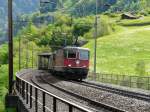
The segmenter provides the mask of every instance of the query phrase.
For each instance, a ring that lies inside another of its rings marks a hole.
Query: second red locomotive
[[[45,53],[39,55],[39,65],[38,63],[39,69],[47,69],[54,73],[57,73],[62,74],[66,76],[71,79],[79,79],[81,80],[86,78],[89,70],[89,60],[90,54],[89,49],[85,48],[77,47],[66,47],[64,48],[59,50],[51,54]]]

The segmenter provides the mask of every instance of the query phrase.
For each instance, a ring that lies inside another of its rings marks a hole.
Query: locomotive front
[[[73,74],[73,78],[80,79],[85,79],[87,76],[89,69],[89,55],[90,57],[89,53],[90,55],[89,49],[78,47],[68,47],[64,48],[64,65],[65,71],[66,73],[70,73]]]

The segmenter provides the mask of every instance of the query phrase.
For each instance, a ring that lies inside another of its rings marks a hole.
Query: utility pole
[[[95,26],[94,24],[95,29],[94,42],[94,79],[96,79],[96,63],[97,59],[96,61],[97,55],[97,29],[98,21],[97,23],[98,19],[98,15],[97,17],[98,11],[98,0],[96,0],[96,9],[95,22]]]
[[[19,36],[19,70],[21,70],[21,36]]]
[[[34,68],[34,58],[33,60],[34,56],[33,58],[34,53],[33,49],[34,51],[33,47],[34,47],[32,42],[32,68]]]
[[[67,44],[67,34],[66,33],[62,33],[63,36],[64,34],[64,45],[66,48]]]
[[[8,36],[9,50],[9,94],[12,94],[13,82],[13,21],[12,6],[12,0],[8,0]]]
[[[18,67],[20,71],[21,69],[21,38],[20,34],[18,39],[19,43],[18,54],[19,61],[18,59]],[[17,21],[20,22],[19,15],[17,15]]]
[[[26,69],[28,69],[29,57],[29,51],[28,53],[29,47],[29,43],[27,39],[26,44]]]

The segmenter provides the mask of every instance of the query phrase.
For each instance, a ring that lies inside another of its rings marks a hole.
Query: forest
[[[29,14],[35,12],[36,12],[39,10],[46,13],[51,12],[55,12],[55,11],[59,12],[59,9],[63,9],[66,13],[71,13],[71,14],[79,17],[86,16],[90,15],[95,14],[95,1],[97,0],[47,0],[50,2],[46,4],[41,2],[40,4],[40,0],[14,0],[13,6],[14,14],[14,21],[17,21],[16,18],[21,15],[25,14]],[[98,0],[98,11],[99,13],[108,12],[121,12],[123,11],[135,13],[143,13],[147,14],[148,9],[149,11],[150,1],[148,0]],[[2,31],[6,31],[7,27],[7,2],[5,1],[0,1],[0,28]],[[4,36],[0,36],[1,39]],[[3,35],[5,34],[4,32]]]

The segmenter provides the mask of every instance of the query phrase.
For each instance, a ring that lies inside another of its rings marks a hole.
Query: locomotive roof
[[[42,53],[38,54],[38,56],[51,56],[53,54],[51,53]]]
[[[68,47],[63,48],[66,49],[71,49],[84,50],[88,50],[89,52],[89,49],[88,48],[78,47],[72,47],[68,46]]]

